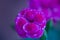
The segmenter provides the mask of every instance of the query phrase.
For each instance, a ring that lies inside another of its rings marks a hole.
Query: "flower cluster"
[[[29,5],[30,5],[29,8],[26,9],[21,11],[22,12],[19,12],[16,18],[16,22],[15,20],[16,24],[16,28],[15,26],[16,30],[16,31],[19,35],[20,36],[25,38],[29,37],[30,38],[38,38],[42,36],[44,32],[44,30],[46,26],[46,21],[47,21],[52,18],[54,20],[60,20],[60,8],[59,1],[57,0],[30,0]]]
[[[46,20],[44,14],[38,10],[32,9],[26,9],[22,11],[18,14],[18,15],[16,19],[16,30],[19,35],[20,36],[25,38],[29,37],[30,38],[37,38],[41,37],[44,31],[46,24]]]

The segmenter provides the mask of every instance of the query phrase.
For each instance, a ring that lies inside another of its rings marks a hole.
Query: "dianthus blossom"
[[[26,9],[18,13],[17,17],[16,18],[16,22],[15,20],[16,24],[16,28],[15,26],[17,34],[20,36],[24,38],[38,38],[42,36],[44,32],[44,30],[46,26],[46,20],[44,15],[41,11],[34,9]]]

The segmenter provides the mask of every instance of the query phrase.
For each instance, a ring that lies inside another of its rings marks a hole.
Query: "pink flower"
[[[56,5],[52,7],[52,18],[54,23],[57,23],[55,22],[60,20],[60,5]]]
[[[40,7],[39,2],[39,0],[29,0],[29,7],[33,9],[38,9]]]
[[[46,8],[48,9],[42,9],[42,13],[43,12],[45,16],[47,21],[52,18],[52,12],[50,8]]]
[[[59,0],[29,0],[29,7],[31,8],[38,9],[40,7],[44,8],[48,8],[53,6],[59,4],[59,2],[58,4]]]
[[[45,30],[41,29],[42,28],[38,25],[33,23],[28,23],[24,25],[23,28],[23,30],[27,33],[26,37],[27,36],[30,38],[38,38],[42,36],[43,35],[43,31]]]
[[[26,38],[26,34],[23,29],[24,24],[28,23],[27,22],[23,17],[17,17],[16,22],[16,28],[15,26],[16,30],[16,31],[19,35],[20,36],[24,38],[25,36]]]
[[[46,20],[43,13],[35,9],[28,9],[21,11],[18,15],[16,19],[16,28],[15,26],[16,30],[16,33],[17,31],[18,35],[24,38],[28,38],[26,37],[33,38],[38,38],[42,36],[46,25]]]
[[[49,8],[50,7],[58,4],[58,0],[38,0],[40,1],[40,5],[45,8]]]
[[[15,22],[16,22],[16,28],[15,26],[17,34],[21,37],[26,38],[38,38],[42,36],[44,32],[44,30],[46,26],[46,19],[47,21],[52,18],[54,19],[52,20],[60,20],[60,6],[56,6],[54,5],[58,5],[58,0],[30,0],[29,6],[30,4],[30,9],[26,9],[21,11],[22,12],[19,12]],[[41,9],[38,8],[42,7],[41,8]],[[52,11],[51,9],[52,7]],[[54,6],[55,6],[55,7],[54,8]],[[49,8],[49,9],[48,10],[48,8]]]

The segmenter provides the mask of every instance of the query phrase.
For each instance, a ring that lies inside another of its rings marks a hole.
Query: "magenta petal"
[[[16,26],[15,29],[16,27],[16,32],[17,32],[19,36],[24,37],[26,37],[26,34],[23,29],[23,25],[27,22],[23,17],[19,17],[19,19],[17,16],[16,22]]]
[[[38,0],[40,1],[40,5],[45,8],[48,8],[54,5],[58,4],[58,0]]]
[[[24,19],[26,18],[21,17],[17,17],[16,22],[16,26],[20,26],[20,27],[24,25],[24,24],[28,21]]]
[[[60,20],[60,6],[55,6],[52,10],[53,13],[52,16],[54,20]]]
[[[16,27],[16,31],[17,33],[20,37],[25,38],[27,37],[25,32],[23,31],[25,30],[23,30],[18,27]]]
[[[34,21],[34,15],[36,11],[35,10],[31,10],[31,8],[29,11],[29,9],[25,12],[25,16],[24,16],[27,20],[32,21]]]
[[[40,7],[39,2],[39,0],[31,0],[29,1],[30,3],[29,4],[30,8],[34,9],[38,9]]]
[[[36,32],[31,32],[27,34],[28,37],[33,38],[40,38],[42,36],[44,31],[43,30],[39,30]]]
[[[25,24],[23,28],[24,28],[24,31],[30,33],[31,32],[35,32],[40,29],[39,26],[33,23],[28,23],[26,24]]]
[[[36,24],[41,24],[45,19],[44,15],[41,13],[37,12],[35,15],[34,20],[34,22],[38,23]]]
[[[42,13],[43,12],[45,16],[47,21],[52,17],[52,13],[51,9],[47,8],[49,9],[42,9]]]
[[[49,7],[51,5],[49,5],[51,2],[51,0],[40,0],[40,5],[44,6],[45,7]]]

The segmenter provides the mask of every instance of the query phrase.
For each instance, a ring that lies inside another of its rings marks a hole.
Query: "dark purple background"
[[[12,30],[10,26],[11,24],[12,23],[13,23],[16,16],[19,11],[24,8],[27,7],[27,1],[25,0],[0,0],[0,40],[19,40],[20,39],[15,32],[15,31]]]

